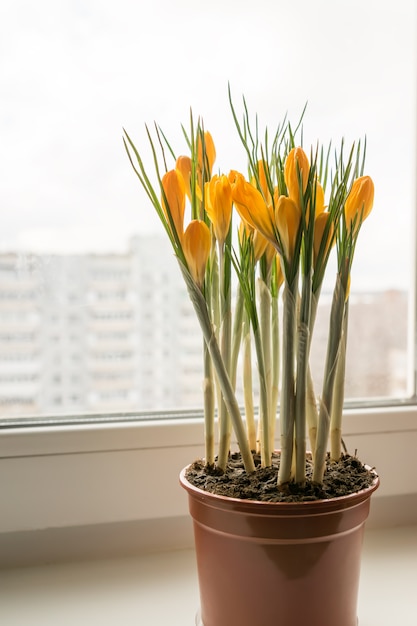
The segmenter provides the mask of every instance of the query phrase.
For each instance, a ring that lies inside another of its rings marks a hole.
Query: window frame
[[[143,420],[24,428],[10,428],[0,433],[0,494],[3,512],[0,521],[0,534],[97,525],[181,518],[187,517],[186,497],[178,485],[178,474],[183,467],[203,454],[202,441],[203,423],[201,418],[184,417],[175,419]],[[376,467],[382,483],[375,497],[382,500],[402,496],[417,496],[417,454],[417,406],[413,403],[400,406],[348,410],[345,422],[345,441],[351,453],[357,450],[360,457]],[[154,475],[150,470],[152,461],[157,461],[157,469]],[[160,470],[162,461],[167,464],[167,469]]]
[[[51,416],[47,419],[3,420],[0,430],[0,497],[3,513],[0,519],[0,543],[28,532],[36,545],[38,533],[50,529],[102,528],[106,525],[117,525],[136,522],[148,524],[142,533],[141,548],[165,545],[167,531],[171,532],[173,520],[180,521],[181,528],[188,518],[187,499],[177,483],[180,469],[203,454],[203,417],[196,411],[175,411],[170,413],[114,414],[63,416]],[[417,271],[413,273],[410,294],[409,334],[410,374],[410,398],[390,403],[356,403],[347,408],[344,424],[344,438],[350,452],[357,450],[360,458],[375,465],[381,478],[381,486],[374,499],[384,504],[380,524],[389,518],[387,511],[395,509],[396,520],[404,518],[410,496],[417,504],[417,454],[416,344],[417,340]],[[167,468],[150,474],[152,461],[165,462]],[[184,535],[180,534],[171,540],[170,547],[179,547]],[[414,214],[413,235],[417,243],[417,220]],[[56,542],[51,541],[52,551],[50,558],[54,558]],[[417,245],[413,245],[414,254],[417,265]],[[161,530],[155,540],[155,526]],[[417,523],[417,505],[415,511],[413,521]],[[42,550],[49,543],[46,538]],[[154,541],[147,541],[153,535]]]

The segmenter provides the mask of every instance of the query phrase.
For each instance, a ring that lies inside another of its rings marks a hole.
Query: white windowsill
[[[0,571],[0,621],[8,626],[21,626],[26,623],[32,626],[72,626],[76,624],[87,624],[104,626],[148,624],[178,626],[193,626],[199,602],[194,552],[190,549],[131,558],[66,564]],[[417,612],[417,601],[415,591],[417,587],[417,526],[398,529],[367,530],[365,536],[358,606],[359,626],[392,626],[397,623],[403,626],[414,626]]]
[[[202,445],[203,425],[199,419],[185,420],[147,421],[6,430],[0,433],[0,500],[3,506],[0,521],[0,566],[30,564],[79,558],[84,554],[93,558],[189,547],[192,543],[186,495],[177,483],[180,469],[204,453]],[[349,411],[345,420],[344,438],[350,452],[357,450],[361,459],[376,467],[381,479],[381,486],[373,497],[369,527],[417,523],[417,408],[409,406],[394,408]],[[156,460],[157,470],[151,473],[150,468]]]

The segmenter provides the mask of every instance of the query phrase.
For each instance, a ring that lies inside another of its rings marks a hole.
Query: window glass
[[[86,0],[71,2],[3,0],[0,9],[1,84],[0,149],[0,417],[178,409],[202,406],[202,339],[180,274],[158,221],[129,165],[122,143],[122,127],[126,128],[153,169],[144,126],[157,120],[178,154],[186,150],[180,124],[187,126],[191,106],[195,117],[202,116],[216,143],[219,170],[246,169],[244,153],[234,127],[227,96],[229,81],[236,109],[243,112],[242,93],[253,117],[257,112],[260,126],[274,129],[286,114],[296,123],[307,101],[303,138],[305,145],[332,141],[336,149],[344,137],[347,147],[358,138],[367,140],[367,172],[374,178],[376,189],[374,210],[361,232],[352,276],[346,396],[353,399],[404,398],[409,394],[408,309],[413,279],[416,145],[416,3],[412,0],[269,1],[248,2],[170,0],[136,3],[125,0]],[[320,380],[333,276],[332,272],[324,290],[311,358],[318,388]]]

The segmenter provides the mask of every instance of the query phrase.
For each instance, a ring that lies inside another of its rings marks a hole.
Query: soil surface
[[[279,465],[279,454],[274,453],[271,467],[264,468],[260,467],[260,458],[259,454],[254,454],[256,472],[249,474],[245,471],[239,452],[230,456],[228,466],[224,474],[215,467],[207,467],[202,459],[195,461],[187,470],[186,477],[190,483],[199,488],[219,495],[243,499],[273,502],[295,502],[334,498],[351,494],[361,490],[371,485],[376,476],[375,471],[361,463],[357,457],[345,454],[338,463],[327,461],[323,484],[313,483],[312,478],[313,467],[311,459],[307,459],[306,466],[307,479],[304,486],[294,483],[289,483],[278,488],[277,483],[277,476]]]

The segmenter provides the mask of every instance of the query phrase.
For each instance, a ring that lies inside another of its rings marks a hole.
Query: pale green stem
[[[259,345],[256,344],[257,338],[255,333],[255,344],[257,351],[258,364],[260,379],[260,423],[262,424],[260,442],[261,440],[261,462],[263,466],[269,466],[272,460],[271,439],[270,435],[271,429],[271,421],[272,379],[271,364],[272,360],[271,349],[271,298],[270,291],[264,280],[258,278],[258,289],[260,308],[260,334],[258,334],[258,339]]]
[[[271,391],[270,440],[271,450],[274,450],[275,432],[275,428],[279,394],[280,362],[280,330],[278,304],[278,297],[273,296],[272,299],[272,372]]]
[[[311,273],[303,276],[303,280],[299,316],[299,326],[298,331],[296,387],[295,408],[295,483],[304,484],[306,476],[305,470],[306,460],[306,404],[310,337],[311,291]]]
[[[283,295],[283,349],[282,372],[281,407],[280,412],[280,429],[281,433],[280,442],[281,451],[279,472],[278,475],[278,486],[289,482],[291,478],[291,472],[293,451],[294,433],[295,386],[294,359],[294,351],[296,327],[296,297],[286,282]]]
[[[324,378],[319,413],[316,448],[314,469],[313,474],[313,481],[322,484],[325,468],[330,426],[330,416],[336,372],[336,368],[341,339],[344,309],[345,293],[341,282],[340,275],[338,275],[334,292],[330,318],[329,333]]]
[[[208,466],[213,466],[215,462],[215,434],[214,430],[215,424],[215,394],[213,370],[210,354],[205,341],[203,342],[204,372],[203,390],[204,408],[204,427],[205,449],[205,461]],[[206,284],[205,298],[208,310],[211,311],[211,299],[212,295],[211,284]]]
[[[223,391],[219,408],[219,424],[220,428],[219,437],[219,448],[217,466],[224,471],[226,468],[230,451],[231,437],[231,420],[224,397]],[[230,311],[223,316],[221,331],[221,351],[223,362],[229,375],[230,372],[230,341],[231,335],[230,331],[231,325],[231,313]],[[231,382],[233,391],[233,383]]]
[[[270,447],[269,424],[268,402],[269,402],[263,351],[261,332],[260,327],[254,331],[255,349],[257,354],[260,390],[260,421],[262,425],[261,430],[260,446],[261,456],[261,465],[264,467],[271,465],[272,454]]]
[[[315,454],[317,433],[318,416],[317,401],[310,365],[308,365],[307,380],[306,413],[306,419],[310,444],[310,448],[313,458]],[[316,318],[320,289],[316,292],[312,293],[311,304],[310,327],[310,335],[309,339],[311,348],[312,337]]]
[[[221,338],[220,342],[222,358],[227,372],[230,376],[231,368],[231,334],[232,326],[231,303],[230,287],[225,294],[224,280],[225,274],[225,258],[224,251],[220,249],[219,256],[220,278],[220,288],[221,332]],[[222,396],[219,407],[219,423],[220,427],[218,460],[217,464],[220,469],[225,470],[227,465],[230,450],[231,436],[231,419],[226,406],[225,400],[222,393]]]
[[[252,368],[252,350],[250,324],[249,316],[245,310],[244,312],[243,323],[243,384],[245,411],[247,430],[250,448],[254,451],[257,450],[257,442],[255,418],[254,412],[253,391]]]
[[[315,456],[317,433],[318,416],[317,401],[310,366],[308,366],[307,383],[306,414],[306,416],[310,445],[310,449],[312,453],[313,461]]]
[[[215,393],[211,358],[206,344],[204,341],[204,385],[203,389],[204,401],[205,442],[205,456],[206,464],[210,466],[214,465],[215,460],[214,439],[215,441],[214,424],[215,402]]]
[[[232,345],[231,368],[231,373],[230,377],[234,390],[236,387],[237,367],[242,339],[243,316],[244,308],[244,299],[242,290],[239,283],[237,287],[236,301],[233,330]]]
[[[342,450],[342,421],[343,413],[344,393],[346,354],[348,327],[348,300],[345,304],[342,335],[337,364],[333,395],[330,429],[330,456],[332,461],[337,461],[341,458]]]
[[[220,298],[219,264],[216,245],[215,244],[215,240],[213,240],[213,246],[211,256],[211,262],[212,266],[211,273],[211,307],[213,324],[216,337],[218,342],[220,342],[220,329],[221,323]],[[217,406],[220,407],[222,399],[221,391],[219,382],[217,378],[217,373],[215,372]]]
[[[213,366],[217,374],[222,393],[231,418],[234,430],[246,472],[250,473],[255,471],[255,465],[246,434],[246,430],[227,370],[226,369],[213,328],[208,311],[206,302],[201,291],[194,281],[186,268],[180,262],[180,266],[188,289],[189,295],[194,307],[207,346],[212,360]]]

